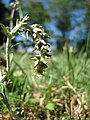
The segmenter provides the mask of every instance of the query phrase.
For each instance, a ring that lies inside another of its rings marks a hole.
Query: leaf
[[[47,109],[52,111],[52,109],[53,111],[55,107],[54,103],[51,102],[47,104],[46,107]]]
[[[22,75],[22,71],[20,70],[16,70],[13,75],[16,77],[20,77]]]
[[[8,28],[6,28],[4,24],[0,23],[1,28],[2,27],[4,33],[8,38],[10,35],[10,34],[8,30]]]
[[[0,94],[4,95],[4,91],[3,93],[4,89],[3,91],[4,87],[4,84],[2,83],[0,83]]]
[[[2,95],[4,103],[5,103],[8,109],[9,110],[10,110],[10,106],[7,98],[6,86],[2,83],[0,83],[0,94]]]
[[[11,53],[10,56],[10,64],[12,61],[13,57],[13,53]]]
[[[0,82],[3,81],[3,80],[5,77],[6,76],[4,71],[0,69]]]

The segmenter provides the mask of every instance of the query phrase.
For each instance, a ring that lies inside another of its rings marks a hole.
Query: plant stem
[[[34,75],[32,75],[32,83],[36,89],[37,87],[38,89],[38,86],[34,78]]]
[[[14,29],[13,28],[13,21],[15,10],[14,8],[11,13],[11,17],[10,24],[10,30]]]
[[[9,43],[10,39],[8,38],[7,38],[6,47],[6,71],[8,72],[10,68],[10,62],[9,51],[10,51],[9,48]]]

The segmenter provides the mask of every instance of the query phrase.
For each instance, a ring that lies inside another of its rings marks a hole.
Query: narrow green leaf
[[[1,28],[2,27],[4,33],[8,38],[10,34],[10,32],[9,34],[8,28],[6,28],[4,24],[0,23]]]
[[[10,106],[7,98],[6,86],[2,83],[0,83],[0,94],[2,95],[4,103],[5,103],[8,109],[9,110],[10,110]]]

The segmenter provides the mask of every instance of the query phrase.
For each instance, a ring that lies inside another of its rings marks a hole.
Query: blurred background
[[[56,52],[57,51],[63,51],[63,47],[67,41],[71,47],[72,45],[75,49],[75,53],[77,51],[79,52],[83,47],[83,51],[85,51],[85,47],[89,30],[90,22],[90,9],[89,11],[90,5],[90,0],[77,0],[79,1],[74,0],[70,1],[71,0],[20,0],[21,6],[22,9],[24,14],[29,14],[30,18],[29,23],[30,21],[30,24],[36,23],[40,24],[45,27],[46,30],[51,37],[49,40],[52,50]],[[9,5],[12,2],[14,2],[14,0],[0,0],[0,23],[5,23],[3,24],[8,25],[8,21],[4,18],[8,18],[10,14]],[[27,42],[23,42],[22,46],[27,49],[27,51],[31,50],[30,47],[31,45],[32,47],[32,42],[28,41]],[[3,36],[2,32],[0,32],[0,45],[2,45],[5,40],[5,39]],[[13,43],[16,43],[17,41],[21,41],[24,39],[22,38],[17,37],[17,39],[13,40]],[[15,49],[20,48],[20,46],[19,46]],[[17,17],[17,12],[15,17]]]
[[[88,115],[90,110],[90,0],[20,0],[20,6],[22,10],[23,16],[27,14],[31,17],[28,21],[29,25],[36,24],[40,24],[44,27],[46,32],[51,36],[47,41],[50,43],[52,51],[52,57],[48,61],[48,67],[44,75],[40,77],[34,75],[35,71],[34,70],[34,61],[31,59],[34,54],[32,53],[33,45],[32,39],[30,36],[27,41],[27,39],[17,35],[12,41],[14,49],[10,50],[10,55],[13,59],[10,65],[10,73],[6,76],[5,83],[8,92],[8,96],[12,109],[15,113],[17,117],[17,113],[21,118],[23,120],[24,117],[30,115],[28,108],[25,113],[21,112],[25,109],[30,105],[34,110],[35,115],[42,116],[44,117],[39,120],[45,119],[44,112],[46,116],[50,116],[49,114],[53,115],[52,112],[48,114],[48,108],[54,111],[54,115],[55,119],[62,119],[61,117],[70,114],[77,113],[77,117],[81,116],[81,119],[85,120]],[[15,1],[13,0],[0,0],[0,22],[8,26],[9,24],[11,10],[9,4]],[[0,26],[0,68],[1,66],[0,73],[0,77],[2,77],[2,70],[4,71],[6,65],[5,52],[3,48],[5,44],[6,39]],[[19,15],[18,9],[14,16],[14,25],[17,19]],[[2,99],[0,95],[0,106],[4,106]],[[78,93],[80,97],[81,104],[78,102]],[[8,110],[4,107],[2,107],[3,111]],[[41,101],[43,107],[39,106],[39,105]],[[54,108],[52,102],[54,102],[56,108]],[[41,109],[45,111],[41,114]],[[39,112],[39,110],[37,106],[41,107]],[[66,120],[70,120],[70,116],[68,119],[64,118]],[[58,113],[57,108],[60,108]],[[59,112],[60,113],[59,117],[57,118]],[[54,100],[60,100],[55,102]],[[49,102],[51,102],[51,104],[48,105]],[[90,120],[90,115],[88,118]],[[52,120],[51,118],[47,120]],[[49,106],[46,108],[47,105]],[[35,78],[35,83],[34,81]],[[85,109],[84,107],[85,104]],[[77,119],[79,118],[74,118]]]

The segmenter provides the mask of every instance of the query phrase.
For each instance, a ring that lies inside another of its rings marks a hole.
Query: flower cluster
[[[43,75],[43,73],[45,69],[45,67],[46,69],[48,65],[47,64],[46,58],[47,60],[51,55],[51,51],[49,43],[46,42],[45,39],[46,38],[50,37],[47,35],[47,32],[46,34],[42,26],[38,24],[33,24],[32,26],[31,24],[31,29],[32,33],[33,41],[35,45],[34,46],[34,51],[38,51],[38,54],[33,58],[31,58],[35,60],[35,62],[34,66],[36,73],[37,73],[41,75]]]

